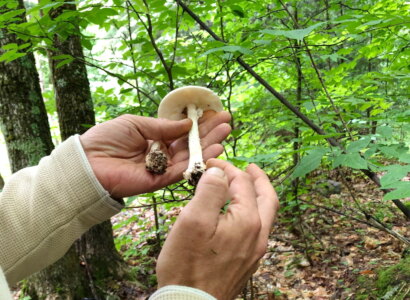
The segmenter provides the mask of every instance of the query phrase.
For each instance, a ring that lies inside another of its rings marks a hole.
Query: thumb
[[[197,186],[194,198],[189,203],[186,208],[192,213],[200,218],[204,218],[208,222],[212,222],[216,224],[220,215],[220,211],[223,207],[228,199],[228,180],[223,170],[216,167],[212,167],[203,174]]]

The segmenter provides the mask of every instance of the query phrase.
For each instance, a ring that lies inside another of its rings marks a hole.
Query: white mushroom
[[[202,149],[200,141],[198,126],[198,120],[202,115],[204,111],[211,110],[218,112],[223,110],[222,104],[218,96],[212,91],[204,87],[192,86],[179,88],[169,93],[161,102],[158,111],[158,117],[173,120],[179,120],[184,119],[187,117],[191,119],[193,123],[192,127],[189,133],[189,164],[187,170],[183,173],[184,177],[190,184],[195,185],[197,184],[206,167],[203,161],[202,153]]]

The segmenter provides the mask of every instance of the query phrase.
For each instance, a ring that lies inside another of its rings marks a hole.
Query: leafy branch
[[[333,137],[329,137],[327,133],[312,121],[298,109],[287,100],[282,94],[277,91],[264,79],[260,75],[254,71],[252,67],[245,62],[241,57],[237,57],[236,61],[253,77],[273,95],[284,105],[299,118],[313,130],[320,135],[323,135],[330,145],[337,147],[344,151],[344,147],[335,139]],[[201,28],[207,32],[216,40],[225,43],[227,42],[222,39],[204,22],[181,0],[175,0],[195,21],[199,24]],[[368,169],[359,169],[378,186],[381,187],[380,179],[376,173]],[[394,199],[393,202],[402,212],[410,220],[410,209],[406,206],[398,199]],[[388,192],[388,190],[383,189],[384,194]]]

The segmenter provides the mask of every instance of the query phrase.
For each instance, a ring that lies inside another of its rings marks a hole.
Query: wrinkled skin
[[[191,120],[187,119],[179,121],[174,121],[128,115],[124,115],[93,127],[80,137],[81,142],[95,175],[104,188],[114,197],[119,198],[154,191],[181,180],[183,171],[187,168],[189,157],[187,142],[187,136],[192,124]],[[231,127],[227,124],[230,120],[230,114],[226,112],[207,111],[199,121],[199,128],[202,146],[204,151],[204,160],[220,155],[224,151],[221,143],[231,131]],[[145,168],[145,157],[153,140],[162,142],[165,146],[163,150],[169,158],[168,169],[166,173],[160,176],[150,174]]]
[[[212,159],[207,162],[208,169],[200,180],[194,197],[181,212],[166,241],[160,254],[157,265],[157,275],[159,287],[170,285],[178,285],[187,286],[203,290],[220,300],[229,300],[234,298],[244,286],[249,278],[256,270],[260,259],[266,251],[269,234],[279,206],[277,196],[267,176],[258,166],[251,163],[244,172],[225,161]],[[227,212],[222,215],[221,208],[225,206],[227,200],[231,200]]]

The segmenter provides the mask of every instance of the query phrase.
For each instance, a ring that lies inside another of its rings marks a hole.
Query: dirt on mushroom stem
[[[146,164],[146,169],[151,173],[155,175],[160,175],[165,173],[168,165],[168,158],[166,154],[161,150],[161,142],[159,141],[155,141],[151,144],[149,152],[146,156],[145,160]]]
[[[161,175],[165,173],[167,168],[167,162],[168,160],[166,155],[159,149],[158,149],[148,153],[146,157],[146,169],[151,173],[157,175]]]

